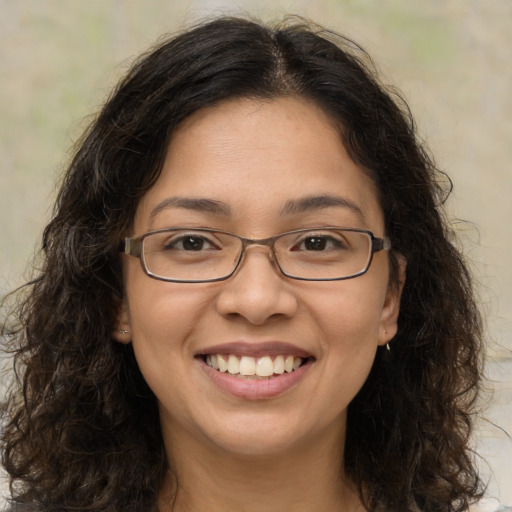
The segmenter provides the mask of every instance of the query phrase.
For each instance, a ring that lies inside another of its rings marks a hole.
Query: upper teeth
[[[210,354],[206,356],[206,361],[207,365],[217,370],[234,375],[267,377],[276,374],[291,373],[302,365],[303,359],[299,357],[278,355],[274,360],[269,356],[265,356],[257,358],[246,356],[239,357],[235,355]]]

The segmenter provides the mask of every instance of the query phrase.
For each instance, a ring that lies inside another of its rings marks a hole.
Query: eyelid
[[[171,227],[168,233],[171,239],[177,239],[188,236],[202,238],[207,240],[214,239],[217,232],[210,230],[206,230],[203,228],[190,228],[180,229],[176,231],[171,231],[171,229],[176,229]]]
[[[215,237],[207,235],[210,233],[199,232],[195,232],[195,230],[182,230],[184,231],[170,232],[168,237],[165,237],[162,241],[162,246],[166,248],[172,247],[176,247],[179,243],[183,243],[187,238],[195,238],[204,241],[208,246],[213,247],[218,247],[220,243],[215,241]]]
[[[301,240],[312,237],[318,237],[336,239],[340,240],[345,238],[343,234],[339,232],[341,229],[339,231],[333,230],[327,230],[320,228],[318,229],[312,229],[301,233],[297,233],[297,240]]]

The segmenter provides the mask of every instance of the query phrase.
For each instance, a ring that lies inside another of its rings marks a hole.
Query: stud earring
[[[121,329],[119,329],[119,332],[122,334],[128,334],[129,332],[129,330]]]

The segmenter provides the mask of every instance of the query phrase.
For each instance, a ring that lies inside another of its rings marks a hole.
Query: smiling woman
[[[400,286],[389,286],[389,265],[387,252],[379,251],[369,267],[372,239],[365,229],[384,235],[384,221],[374,185],[348,155],[327,115],[314,104],[294,96],[271,100],[233,99],[194,113],[174,131],[158,180],[139,201],[133,224],[133,233],[154,233],[142,245],[141,254],[146,274],[136,259],[124,260],[125,300],[119,314],[119,325],[127,334],[114,331],[117,340],[132,344],[142,374],[159,401],[163,442],[173,448],[174,467],[186,466],[193,452],[211,446],[223,453],[285,458],[308,449],[318,456],[344,436],[347,407],[368,376],[378,345],[387,343],[396,331]],[[282,234],[273,240],[271,252],[260,239],[243,249],[237,238],[224,232],[203,232],[204,227],[255,237]],[[192,204],[179,201],[157,208],[171,195],[198,200]],[[176,241],[165,229],[188,226]],[[361,274],[368,269],[364,276],[341,282],[331,281]],[[203,204],[223,205],[216,213]],[[172,286],[147,276],[173,280]],[[207,282],[192,288],[188,280]],[[283,279],[276,267],[289,278]]]
[[[437,171],[418,142],[405,105],[378,85],[365,52],[346,39],[294,20],[271,27],[243,19],[221,18],[189,30],[169,40],[138,60],[86,133],[64,179],[53,219],[44,232],[45,266],[20,299],[18,314],[4,330],[15,350],[20,389],[5,406],[7,422],[3,436],[4,465],[11,476],[13,503],[32,511],[313,511],[464,511],[482,495],[468,442],[481,373],[479,316],[474,304],[469,275],[444,223],[441,204],[445,194],[436,181]]]

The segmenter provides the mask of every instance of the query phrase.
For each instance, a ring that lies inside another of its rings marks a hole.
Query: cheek
[[[127,280],[128,306],[132,331],[132,345],[137,363],[145,380],[165,410],[178,411],[186,409],[187,396],[184,383],[189,373],[194,347],[194,341],[198,335],[200,319],[205,317],[207,306],[210,301],[208,292],[191,286],[160,282],[142,275],[141,279]]]
[[[177,367],[183,359],[191,350],[192,333],[196,331],[199,319],[205,315],[205,311],[211,299],[206,287],[201,288],[185,284],[167,283],[149,278],[139,272],[127,273],[126,280],[126,290],[129,316],[132,333],[132,342],[137,360],[145,377],[149,377],[146,373],[155,373],[160,367],[164,366],[169,369]]]
[[[379,325],[379,317],[374,308],[375,304],[370,304],[363,302],[358,302],[357,298],[353,297],[346,301],[339,300],[331,305],[329,318],[319,320],[323,333],[327,367],[329,371],[343,377],[346,384],[353,380],[363,383],[372,365],[378,345]]]
[[[189,323],[194,321],[194,317],[203,309],[207,294],[203,293],[194,286],[189,284],[169,283],[150,278],[132,266],[128,267],[125,276],[126,293],[131,326],[135,337],[164,336],[168,338],[173,332],[174,337],[187,330]]]
[[[318,391],[317,397],[322,396],[339,404],[340,410],[346,407],[357,393],[365,381],[372,367],[378,345],[380,321],[380,314],[382,310],[383,298],[376,287],[365,287],[355,281],[342,283],[336,288],[324,290],[310,306],[310,310],[314,317],[314,322],[320,330],[319,335],[321,341],[322,369],[325,379],[322,384],[325,388]]]
[[[314,294],[308,302],[308,308],[314,318],[315,323],[323,330],[329,350],[340,350],[343,346],[348,350],[360,350],[369,344],[377,343],[385,295],[385,287],[376,285],[372,279],[365,279],[366,275],[352,280],[341,281]]]

